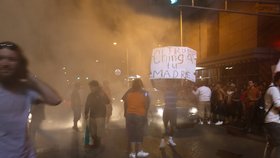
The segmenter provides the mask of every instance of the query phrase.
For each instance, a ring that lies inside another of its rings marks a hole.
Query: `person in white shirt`
[[[210,121],[211,108],[210,103],[211,93],[211,89],[204,84],[201,85],[201,86],[196,89],[193,90],[193,94],[197,96],[198,100],[198,106],[197,104],[198,111],[198,115],[200,118],[200,124],[203,124],[203,122],[207,122],[208,124],[212,123]]]
[[[32,143],[28,134],[28,117],[32,103],[44,103],[50,105],[57,105],[61,103],[61,99],[58,93],[54,89],[44,82],[37,77],[31,74],[28,70],[28,61],[25,56],[22,49],[18,45],[13,42],[7,41],[0,43],[0,158],[35,158],[36,156]]]
[[[264,154],[264,158],[269,158],[271,157],[276,158],[280,158],[280,118],[279,114],[280,110],[280,93],[279,89],[280,83],[280,72],[278,72],[274,74],[273,82],[270,86],[266,92],[264,97],[265,103],[265,110],[267,113],[264,123],[265,123],[264,127],[267,135],[267,144],[265,148]]]

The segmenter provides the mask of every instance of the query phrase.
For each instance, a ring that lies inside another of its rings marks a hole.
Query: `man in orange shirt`
[[[139,79],[134,79],[132,83],[132,88],[129,89],[122,98],[124,102],[124,115],[126,119],[126,126],[128,138],[130,146],[130,150],[129,158],[142,157],[146,157],[150,154],[148,153],[143,151],[143,149],[142,144],[143,146],[144,127],[147,119],[147,115],[150,102],[150,98],[149,97],[148,92],[143,89],[143,84],[141,80]]]

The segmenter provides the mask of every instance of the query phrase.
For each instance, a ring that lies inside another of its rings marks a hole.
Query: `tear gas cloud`
[[[116,84],[123,85],[123,80],[127,72],[131,75],[138,74],[148,79],[150,59],[151,53],[153,48],[157,47],[161,44],[178,45],[179,38],[178,27],[178,13],[169,7],[165,6],[158,2],[147,0],[142,2],[123,0],[110,1],[88,0],[79,1],[75,0],[43,0],[39,1],[35,0],[24,2],[17,0],[4,0],[0,2],[0,18],[2,18],[0,36],[1,40],[9,40],[14,41],[22,46],[30,62],[30,69],[44,80],[56,86],[61,93],[65,93],[65,89],[66,85],[76,80],[78,76],[83,80],[87,77],[89,79],[97,79],[98,81],[107,80],[111,82],[111,86],[117,88]],[[113,71],[118,68],[122,71],[121,76],[116,76]],[[118,43],[113,46],[113,42]]]

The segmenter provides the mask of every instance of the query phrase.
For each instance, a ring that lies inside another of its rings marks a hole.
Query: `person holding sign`
[[[176,146],[176,144],[173,140],[174,130],[175,132],[177,122],[176,121],[177,117],[177,113],[176,104],[178,98],[176,89],[172,87],[168,86],[164,92],[165,108],[164,106],[163,116],[163,120],[165,131],[164,135],[167,136],[168,136],[168,144],[172,146]]]

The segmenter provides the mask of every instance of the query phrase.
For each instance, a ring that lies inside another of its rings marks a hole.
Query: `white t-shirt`
[[[273,106],[271,110],[270,110],[266,116],[265,121],[265,123],[276,122],[276,123],[280,123],[280,121],[279,110],[276,108],[274,107],[280,107],[280,90],[278,86],[273,86],[269,87],[265,94],[264,98],[265,102],[265,109],[267,112],[273,103]]]
[[[194,91],[193,90],[193,94],[197,96],[199,101],[210,101],[211,95],[211,89],[209,87],[205,86],[202,86],[196,89],[198,90]]]
[[[40,96],[35,91],[27,90],[24,92],[13,93],[10,91],[8,91],[1,86],[0,87],[0,158],[35,158],[35,154],[30,140],[28,138],[27,128],[28,116],[30,111],[31,103]]]

